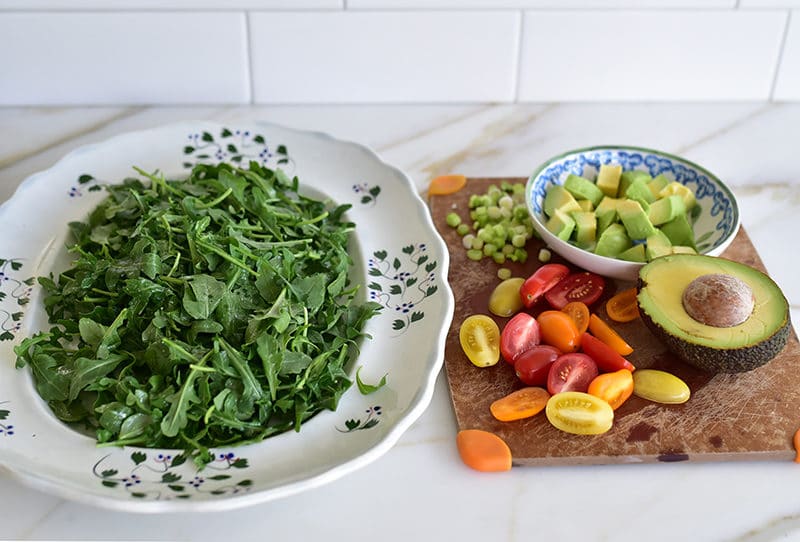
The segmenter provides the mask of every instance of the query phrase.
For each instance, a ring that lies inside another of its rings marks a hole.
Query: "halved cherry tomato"
[[[493,433],[477,429],[466,429],[458,432],[456,438],[457,448],[462,461],[469,467],[482,472],[493,472],[510,470],[512,466],[512,455],[510,449],[503,439]]]
[[[622,369],[634,371],[635,367],[627,360],[600,340],[588,333],[584,333],[581,338],[580,344],[582,351],[593,359],[602,372],[613,372]]]
[[[625,356],[633,352],[633,348],[615,331],[605,322],[596,315],[592,314],[589,321],[589,329],[593,335],[621,355]]]
[[[550,368],[547,383],[548,392],[552,395],[568,391],[573,391],[586,392],[591,381],[595,379],[599,374],[598,367],[592,358],[585,354],[577,353],[568,353],[560,356],[553,364]]]
[[[525,281],[520,289],[520,295],[523,302],[524,306],[529,308],[542,296],[569,274],[569,268],[560,264],[545,264],[540,267],[529,277]]]
[[[454,174],[449,174],[447,175],[442,175],[435,178],[430,182],[428,192],[429,195],[446,195],[454,193],[462,189],[466,184],[466,178],[464,175]]]
[[[580,301],[584,303],[588,306],[595,302],[601,296],[605,286],[605,281],[601,276],[588,272],[580,272],[568,275],[546,293],[545,298],[552,307],[559,310],[563,309],[568,303],[575,301]]]
[[[515,391],[493,402],[490,406],[490,411],[495,418],[500,421],[512,421],[531,417],[542,411],[546,405],[550,395],[544,388],[538,387],[526,387]]]
[[[637,371],[634,375],[634,392],[637,396],[650,401],[666,404],[682,404],[689,400],[691,395],[691,391],[687,384],[677,376],[660,370],[646,369],[647,370]]]
[[[563,353],[554,347],[547,345],[537,345],[522,353],[516,360],[514,364],[515,373],[520,380],[527,385],[532,386],[546,386],[550,368],[553,362]]]
[[[472,363],[479,367],[486,367],[494,365],[498,362],[500,357],[499,342],[500,331],[498,326],[491,317],[479,314],[468,317],[461,325],[459,332],[460,343],[464,352]]]
[[[631,371],[624,369],[617,371],[598,375],[590,384],[588,388],[588,393],[606,401],[615,410],[627,400],[632,395],[634,387],[634,381]]]
[[[514,364],[514,362],[522,353],[539,344],[540,338],[539,325],[535,318],[529,314],[521,311],[508,321],[501,332],[500,341],[500,351],[504,360],[510,364]]]
[[[489,311],[494,314],[501,317],[509,317],[518,312],[524,307],[520,298],[519,291],[525,279],[519,277],[514,277],[502,281],[495,287],[490,296],[488,304]]]
[[[548,401],[546,408],[546,415],[551,424],[563,431],[574,434],[585,435],[601,434],[606,432],[613,426],[614,413],[610,405],[601,399],[586,393],[576,392],[566,392],[553,396]]]
[[[567,303],[561,310],[569,316],[575,323],[578,330],[582,335],[588,328],[590,315],[590,311],[585,303],[578,301]]]
[[[634,320],[639,317],[638,303],[637,298],[637,288],[631,288],[614,295],[606,304],[606,312],[611,319],[617,322],[628,322]]]
[[[564,352],[573,352],[578,350],[580,341],[581,334],[574,322],[566,313],[559,311],[550,310],[540,313],[537,319],[540,329],[541,341],[555,347]]]

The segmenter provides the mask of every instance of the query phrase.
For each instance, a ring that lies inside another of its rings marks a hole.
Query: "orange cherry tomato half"
[[[615,410],[620,406],[632,395],[634,387],[634,381],[631,371],[626,369],[621,370],[609,373],[600,374],[590,383],[587,392],[592,395],[604,400]]]
[[[538,387],[526,387],[515,391],[493,402],[490,406],[490,411],[495,418],[500,421],[513,421],[530,417],[535,415],[544,410],[551,395],[544,388]]]
[[[595,361],[601,371],[606,372],[611,372],[623,369],[634,371],[635,367],[631,363],[610,347],[595,337],[588,333],[584,333],[581,338],[581,350]]]
[[[466,184],[466,178],[464,175],[452,174],[435,177],[430,183],[428,191],[428,195],[446,195],[454,193],[462,189]]]
[[[544,344],[550,345],[565,353],[574,352],[579,349],[581,335],[574,321],[565,313],[558,310],[548,310],[541,312],[537,319],[539,325],[541,340]]]
[[[637,297],[637,288],[631,288],[614,295],[606,304],[606,312],[611,319],[617,322],[629,322],[634,320],[639,317]]]
[[[503,439],[490,432],[477,429],[467,429],[459,432],[456,437],[457,448],[462,461],[469,467],[482,472],[494,472],[511,470],[512,464],[512,455],[510,449]]]
[[[593,335],[622,356],[628,355],[633,352],[633,348],[615,331],[605,322],[595,314],[591,314],[589,321],[589,330]]]
[[[588,307],[585,303],[578,301],[568,303],[562,310],[575,322],[576,326],[581,334],[585,332],[588,328],[590,316],[590,312]]]

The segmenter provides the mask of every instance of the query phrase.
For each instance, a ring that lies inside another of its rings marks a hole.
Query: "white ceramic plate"
[[[50,169],[25,180],[13,197],[0,208],[0,439],[0,463],[33,486],[91,504],[142,512],[197,511],[229,509],[275,499],[330,482],[367,464],[387,452],[430,403],[436,376],[443,362],[445,337],[452,318],[453,300],[447,281],[448,253],[410,179],[363,146],[318,133],[301,132],[269,124],[228,127],[206,122],[191,122],[127,134],[73,151]],[[97,448],[94,441],[59,422],[36,393],[28,368],[16,369],[13,345],[47,325],[39,290],[32,277],[44,275],[64,263],[68,221],[83,220],[105,193],[95,187],[135,175],[132,165],[147,171],[161,170],[169,179],[185,176],[194,163],[222,160],[246,164],[253,159],[271,168],[280,167],[299,177],[301,185],[338,203],[350,203],[349,219],[356,223],[353,279],[364,285],[363,295],[385,306],[364,328],[373,339],[364,341],[354,368],[361,366],[360,377],[367,383],[377,383],[385,373],[389,383],[372,394],[362,395],[355,385],[344,395],[335,412],[324,411],[305,423],[299,432],[290,431],[256,444],[215,450],[215,461],[199,472],[178,451],[137,448]],[[411,288],[407,279],[417,279]]]

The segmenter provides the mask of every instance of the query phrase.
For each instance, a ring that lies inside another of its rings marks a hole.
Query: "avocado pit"
[[[700,323],[719,328],[733,327],[746,321],[752,313],[755,305],[755,298],[752,290],[743,280],[731,275],[719,273],[700,275],[686,287],[682,295],[682,304],[688,315]]]

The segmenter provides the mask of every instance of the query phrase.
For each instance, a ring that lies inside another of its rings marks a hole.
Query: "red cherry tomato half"
[[[588,272],[572,273],[564,278],[557,284],[545,293],[545,298],[552,307],[558,310],[562,310],[568,303],[578,301],[582,302],[588,306],[595,302],[602,295],[605,285],[605,281],[601,276]]]
[[[517,314],[506,323],[502,331],[500,339],[500,350],[504,360],[510,364],[513,364],[516,358],[525,351],[539,344],[540,340],[540,332],[538,323],[534,317],[527,313],[523,312]]]
[[[537,345],[522,353],[516,360],[514,364],[515,373],[520,380],[525,384],[531,386],[545,386],[547,381],[550,368],[554,361],[562,354],[557,348],[547,345]]]
[[[552,395],[562,392],[571,391],[586,392],[590,383],[599,375],[598,367],[592,358],[585,354],[579,353],[567,353],[558,357],[550,368],[547,380],[547,390]]]
[[[524,306],[529,308],[543,295],[556,285],[569,274],[569,268],[560,264],[545,264],[540,267],[529,277],[525,281],[520,289],[520,295]]]
[[[626,359],[610,347],[597,338],[585,332],[580,339],[581,350],[593,359],[602,372],[614,372],[623,369],[634,371],[635,367]]]

